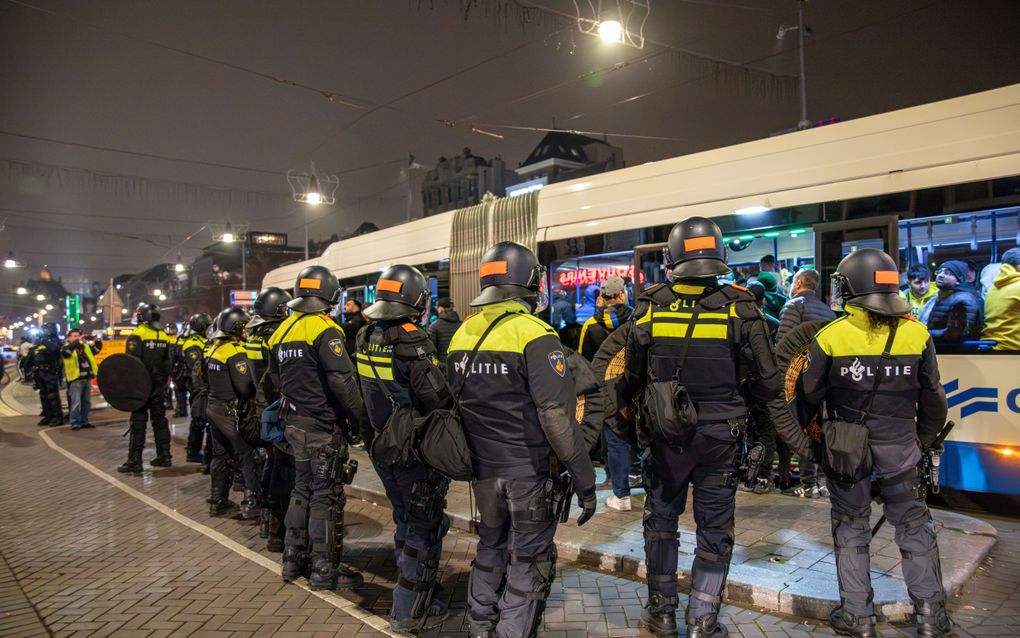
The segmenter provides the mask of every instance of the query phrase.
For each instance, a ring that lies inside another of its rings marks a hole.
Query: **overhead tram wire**
[[[366,110],[374,105],[371,101],[341,94],[328,89],[310,86],[297,81],[281,77],[237,64],[144,38],[133,34],[119,31],[50,9],[45,8],[20,0],[6,0],[10,3],[75,23],[100,32],[106,33],[216,65],[235,70],[271,81],[275,83],[302,89],[316,93],[334,103],[358,110]]]

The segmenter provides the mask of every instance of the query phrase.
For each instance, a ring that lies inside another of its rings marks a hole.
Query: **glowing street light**
[[[46,304],[45,309],[48,311],[53,310],[53,305],[51,304]]]
[[[28,294],[28,289],[22,286],[20,286],[16,288],[16,294],[19,295],[24,295]]]
[[[37,294],[36,296],[36,300],[39,301],[43,301],[46,299],[45,295],[41,294]]]
[[[162,293],[161,289],[157,288],[153,290],[152,295],[155,297],[159,297],[163,294]]]
[[[600,39],[608,43],[617,43],[622,42],[623,28],[620,22],[616,20],[611,19],[600,21],[597,29]]]

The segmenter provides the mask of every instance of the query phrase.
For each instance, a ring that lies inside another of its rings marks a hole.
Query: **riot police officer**
[[[186,370],[186,361],[183,356],[183,345],[185,338],[183,334],[178,334],[176,324],[168,323],[165,327],[165,331],[172,340],[171,350],[171,378],[173,385],[174,417],[181,417],[188,416],[189,399],[188,394]]]
[[[205,468],[209,468],[211,461],[211,440],[206,446],[207,458],[202,455],[203,440],[208,440],[206,411],[208,399],[208,390],[205,378],[204,367],[205,352],[207,345],[206,334],[212,323],[211,317],[205,313],[196,313],[188,320],[188,332],[180,347],[183,368],[182,381],[190,396],[190,421],[186,452],[186,462],[202,462]]]
[[[268,287],[260,292],[254,303],[253,315],[246,328],[247,336],[245,346],[251,374],[256,387],[256,393],[253,403],[253,413],[258,419],[266,406],[279,398],[279,390],[268,371],[271,353],[268,343],[269,338],[288,314],[287,303],[293,299],[290,293],[277,287]],[[266,446],[266,458],[261,477],[262,513],[260,536],[267,539],[267,550],[277,552],[283,551],[285,529],[284,520],[294,482],[294,462],[288,446],[284,443]]]
[[[149,400],[143,407],[131,413],[128,458],[126,463],[117,468],[121,473],[137,473],[142,471],[142,453],[144,449],[146,422],[151,421],[157,456],[149,463],[154,467],[168,467],[172,464],[170,447],[171,439],[166,412],[166,391],[170,368],[170,354],[171,338],[159,327],[160,313],[159,308],[153,304],[140,303],[132,319],[136,327],[126,341],[126,353],[139,358],[149,373],[152,388]]]
[[[763,403],[782,388],[765,322],[750,293],[739,287],[719,284],[717,278],[730,272],[726,264],[721,231],[711,220],[695,216],[673,226],[667,241],[672,283],[650,286],[638,297],[649,304],[627,337],[623,398],[630,399],[643,390],[639,439],[647,452],[643,460],[644,483],[647,495],[643,522],[649,596],[640,620],[654,635],[676,635],[678,518],[686,508],[689,487],[692,483],[697,542],[686,622],[691,638],[723,638],[729,633],[717,618],[734,542],[734,515],[739,443],[744,435],[747,407],[741,388],[747,388],[752,400]]]
[[[52,322],[46,322],[41,327],[41,334],[32,352],[31,367],[34,386],[38,389],[42,412],[42,419],[38,422],[38,426],[59,425],[64,423],[64,418],[59,391],[63,367],[61,351],[61,344],[56,324]]]
[[[552,453],[573,480],[573,487],[582,502],[583,512],[577,524],[587,522],[596,510],[594,471],[576,419],[576,398],[564,350],[553,328],[533,315],[539,303],[542,269],[535,254],[524,245],[504,241],[486,250],[480,264],[481,293],[469,304],[481,310],[464,322],[451,341],[447,362],[450,386],[459,397],[459,410],[471,453],[475,476],[472,486],[480,514],[478,550],[470,574],[468,601],[472,637],[534,636],[555,574],[556,551],[553,539],[557,525],[552,502],[573,496],[561,493],[551,469]]]
[[[344,495],[343,483],[353,477],[353,466],[348,461],[348,448],[340,427],[347,419],[368,428],[367,417],[344,341],[343,331],[327,314],[340,298],[341,287],[335,276],[322,266],[310,266],[299,272],[294,289],[294,299],[286,305],[295,311],[280,325],[268,341],[273,354],[270,360],[271,373],[277,378],[282,397],[281,416],[286,422],[285,436],[293,451],[296,468],[296,480],[286,518],[286,534],[283,561],[283,579],[289,583],[310,569],[309,584],[312,589],[350,588],[364,581],[360,573],[341,563]]]
[[[370,422],[376,432],[382,431],[394,414],[396,405],[424,414],[450,405],[452,400],[443,371],[439,368],[435,346],[421,327],[429,294],[426,278],[416,269],[406,265],[395,265],[382,272],[377,284],[376,300],[364,313],[371,322],[358,334],[356,358],[358,372]],[[393,593],[390,626],[397,631],[423,631],[440,625],[449,616],[447,606],[438,598],[437,573],[443,539],[450,524],[444,512],[448,480],[412,458],[405,463],[390,464],[374,456],[373,463],[392,505],[396,527],[394,542],[400,576]],[[414,413],[399,413],[408,417]]]
[[[923,448],[930,448],[946,422],[947,402],[940,380],[934,347],[926,327],[909,316],[910,304],[898,294],[898,266],[890,256],[876,249],[859,249],[842,260],[833,276],[833,298],[841,302],[846,315],[821,329],[812,343],[807,366],[799,378],[797,396],[811,414],[824,402],[826,414],[823,449],[817,450],[799,427],[782,427],[780,433],[802,458],[822,463],[829,478],[832,525],[841,603],[830,615],[830,624],[840,634],[862,637],[877,636],[870,572],[871,475],[876,477],[887,520],[896,528],[895,539],[901,553],[903,576],[914,607],[917,636],[948,636],[953,625],[946,611],[938,547],[932,517],[925,503],[926,489],[918,470]],[[867,442],[858,455],[841,453],[849,446],[836,444],[856,431]]]
[[[239,463],[244,486],[244,492],[240,513],[242,518],[250,519],[258,517],[258,499],[259,479],[251,446],[242,432],[242,423],[249,408],[248,403],[256,392],[242,340],[245,326],[250,318],[241,308],[232,307],[222,311],[216,320],[211,338],[213,342],[206,357],[206,375],[208,387],[207,416],[211,425],[212,448],[210,515],[215,516],[228,512],[232,507],[228,495],[233,475],[233,462]]]

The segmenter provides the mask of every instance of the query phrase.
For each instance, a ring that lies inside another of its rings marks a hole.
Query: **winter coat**
[[[428,335],[436,349],[436,354],[440,361],[445,362],[447,357],[448,348],[453,336],[462,323],[458,313],[453,309],[446,309],[438,317],[428,328]]]
[[[775,341],[780,342],[786,334],[796,327],[807,321],[821,320],[832,321],[837,317],[831,308],[817,296],[816,292],[808,290],[800,293],[785,303],[780,314],[780,322]]]
[[[978,339],[981,333],[982,313],[980,302],[973,292],[956,288],[948,292],[940,291],[938,296],[934,299],[928,319],[928,329],[935,343],[959,343],[964,341]]]
[[[633,313],[633,308],[626,304],[615,304],[609,307],[603,307],[596,310],[593,316],[586,321],[582,328],[578,349],[581,355],[588,360],[592,361],[601,344],[608,338],[611,333],[629,320]]]
[[[985,303],[985,327],[982,333],[982,339],[998,341],[995,350],[1020,351],[1020,274],[1014,266],[1004,263],[992,286],[987,293]]]

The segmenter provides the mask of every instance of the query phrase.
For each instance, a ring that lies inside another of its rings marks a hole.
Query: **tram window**
[[[1020,261],[1018,213],[1020,208],[1012,207],[901,221],[899,230],[902,295],[911,302],[913,314],[928,326],[939,353],[1003,352],[1020,351],[1020,276],[1016,262]],[[931,283],[926,291],[923,284],[925,274]]]
[[[761,271],[770,269],[776,276],[778,293],[787,294],[793,276],[800,268],[814,266],[814,234],[810,229],[800,228],[791,229],[760,231],[750,231],[745,234],[724,238],[727,249],[727,262],[732,271],[729,280],[740,285],[756,280]]]
[[[599,287],[602,280],[613,275],[621,276],[630,284],[633,280],[633,251],[622,251],[556,261],[551,264],[549,271],[551,294],[550,304],[551,316],[551,324],[558,329],[573,324],[582,324],[594,314],[598,303]],[[629,299],[633,300],[633,285],[628,292]]]

